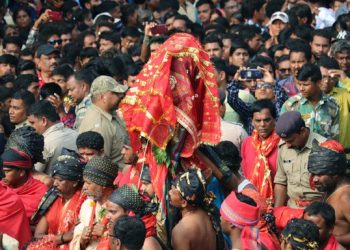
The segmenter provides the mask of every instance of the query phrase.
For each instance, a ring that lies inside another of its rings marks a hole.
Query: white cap
[[[271,25],[275,20],[279,20],[283,22],[284,23],[289,23],[289,18],[287,14],[284,12],[278,11],[274,13],[273,13],[268,24],[269,25]]]

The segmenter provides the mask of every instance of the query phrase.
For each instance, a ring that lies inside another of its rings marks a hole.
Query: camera
[[[263,74],[260,70],[256,69],[246,69],[248,70],[244,70],[240,71],[240,77],[243,79],[259,79],[263,78]]]

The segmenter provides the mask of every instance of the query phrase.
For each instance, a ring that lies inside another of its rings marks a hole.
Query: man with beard
[[[80,249],[93,250],[97,249],[99,242],[106,239],[108,221],[105,217],[106,211],[104,207],[108,198],[113,191],[113,182],[117,173],[117,166],[112,164],[112,162],[106,157],[94,156],[87,164],[83,173],[84,182],[83,191],[89,198],[82,204],[79,215],[79,224],[77,224],[74,230],[73,238],[70,244],[70,249],[74,249],[76,250]]]
[[[54,181],[53,185],[58,194],[58,198],[53,203],[40,220],[36,228],[34,237],[39,240],[30,245],[28,249],[50,249],[49,246],[53,247],[57,247],[61,249],[69,249],[69,244],[73,236],[73,231],[76,224],[82,203],[85,201],[86,197],[82,192],[83,174],[83,169],[85,164],[81,162],[77,155],[65,153],[58,157],[56,162],[53,166],[52,171],[52,177]]]
[[[218,239],[219,230],[220,226],[218,224],[208,213],[208,204],[206,204],[207,199],[206,188],[206,184],[203,176],[200,170],[190,169],[179,177],[169,192],[170,200],[171,205],[179,209],[182,216],[182,218],[172,230],[172,240],[171,244],[174,250],[185,249],[205,249],[212,250],[217,249]]]
[[[118,164],[119,169],[123,169],[123,158],[121,153],[124,139],[127,136],[124,122],[119,118],[116,112],[119,104],[128,88],[128,86],[119,83],[111,77],[107,76],[98,76],[93,82],[91,87],[92,105],[87,111],[79,127],[79,133],[87,131],[95,131],[101,134],[104,139],[104,154],[111,158],[113,164]]]
[[[160,250],[162,249],[160,245],[154,237],[155,233],[155,228],[154,223],[148,223],[145,217],[149,217],[149,213],[145,203],[137,192],[127,185],[123,185],[123,186],[112,192],[107,201],[106,206],[107,213],[105,217],[109,220],[110,232],[114,224],[118,221],[121,216],[130,214],[130,212],[134,213],[138,217],[144,222],[146,229],[146,238],[142,249],[147,250]]]
[[[324,197],[327,203],[333,207],[335,211],[336,220],[333,233],[339,243],[348,249],[350,246],[350,182],[345,176],[347,165],[346,157],[343,146],[337,142],[332,140],[330,140],[314,146],[309,156],[308,169],[311,174],[311,181],[317,189],[319,191],[324,192]]]

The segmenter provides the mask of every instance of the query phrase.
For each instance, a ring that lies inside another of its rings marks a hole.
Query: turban
[[[131,211],[138,215],[141,215],[144,211],[145,203],[140,196],[137,191],[133,189],[127,185],[123,185],[123,186],[112,192],[108,199],[110,201],[120,206],[126,210]]]
[[[231,193],[223,202],[220,209],[220,213],[223,218],[237,227],[242,228],[246,226],[254,226],[258,223],[259,219],[259,212],[260,208],[257,206],[253,206],[243,202],[238,199],[235,192],[231,192]]]
[[[102,156],[95,156],[87,163],[83,173],[84,176],[96,184],[101,186],[108,187],[113,187],[113,183],[116,177],[118,172],[118,168],[117,165],[113,165],[110,159],[105,156],[101,157]]]
[[[57,160],[53,167],[52,177],[56,175],[60,176],[62,179],[72,181],[82,181],[84,167],[85,165],[84,163],[79,160],[81,159],[68,155],[62,155],[57,158]]]
[[[206,189],[206,183],[202,174],[200,170],[198,169],[189,169],[188,171],[183,174],[175,181],[175,185],[176,189],[180,192],[183,198],[192,205],[197,206],[201,206],[205,205]]]
[[[9,167],[14,167],[24,169],[32,169],[33,166],[31,158],[28,155],[21,151],[15,148],[7,148],[1,156],[3,163],[4,166]]]
[[[44,140],[43,136],[38,134],[33,127],[27,126],[14,130],[11,134],[6,145],[6,148],[15,148],[22,152],[23,152],[31,158],[32,164],[43,161]]]
[[[339,143],[333,140],[329,140],[318,145],[314,140],[313,145],[310,153],[308,161],[308,170],[311,174],[322,175],[327,174],[331,175],[336,174],[344,174],[346,170],[347,166],[346,153],[345,155],[343,146]]]
[[[141,181],[143,181],[151,183],[151,178],[149,166],[148,164],[145,164],[142,169],[140,177]]]

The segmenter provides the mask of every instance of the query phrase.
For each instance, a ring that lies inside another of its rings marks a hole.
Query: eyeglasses
[[[274,86],[272,84],[266,83],[261,83],[257,84],[256,88],[259,89],[273,89]]]
[[[56,40],[48,40],[48,42],[51,46],[52,45],[58,44],[58,45],[62,44],[62,39],[58,39]]]

